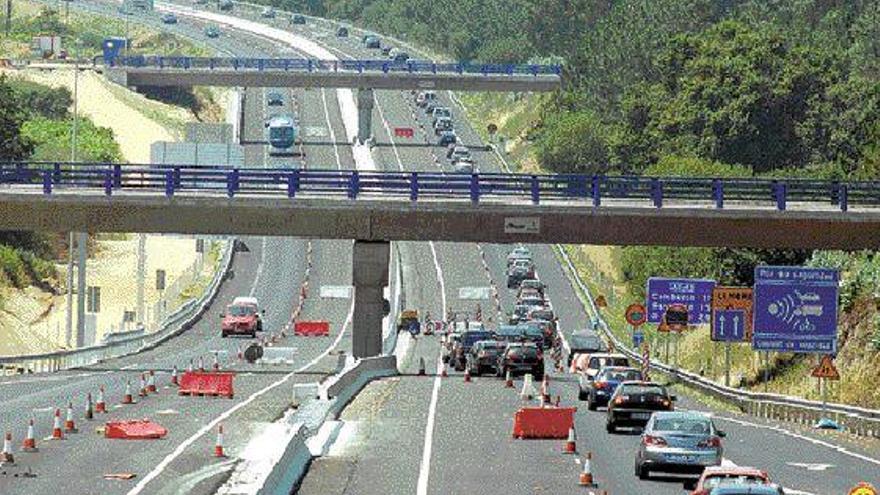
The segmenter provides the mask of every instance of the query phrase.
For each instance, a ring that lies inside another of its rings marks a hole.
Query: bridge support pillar
[[[353,257],[353,265],[354,309],[352,322],[353,338],[353,355],[358,358],[376,356],[382,354],[382,322],[385,315],[386,303],[383,296],[384,287],[388,285],[389,260],[390,256],[390,243],[386,241],[363,241],[359,240],[354,242]]]
[[[366,142],[372,135],[372,112],[374,105],[374,91],[370,88],[360,88],[358,91],[357,104],[358,102],[358,141],[362,143]]]

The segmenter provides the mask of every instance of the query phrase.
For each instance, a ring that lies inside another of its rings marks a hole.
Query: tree
[[[0,160],[23,160],[29,157],[33,149],[33,144],[30,140],[23,136],[21,131],[28,114],[3,76],[0,76]]]
[[[607,172],[609,167],[605,125],[590,112],[579,112],[553,117],[546,121],[536,145],[536,155],[540,163],[551,170],[561,173],[581,173],[594,174]]]

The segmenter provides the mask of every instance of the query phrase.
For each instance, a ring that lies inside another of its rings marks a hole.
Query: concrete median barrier
[[[521,439],[567,439],[570,429],[573,428],[576,408],[550,407],[524,407],[515,413],[514,420],[513,437]]]

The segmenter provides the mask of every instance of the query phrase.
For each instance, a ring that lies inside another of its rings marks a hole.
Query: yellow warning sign
[[[752,328],[753,296],[753,289],[744,287],[715,287],[712,292],[712,302],[711,307],[714,314],[715,311],[740,310],[745,313],[743,342],[751,342],[753,330]]]
[[[838,371],[834,365],[832,358],[828,355],[825,355],[818,366],[812,371],[812,377],[821,378],[832,380],[839,380],[840,376]]]
[[[876,489],[870,484],[866,482],[861,482],[849,492],[849,495],[877,495]]]
[[[606,299],[604,295],[598,295],[595,300],[596,307],[597,306],[603,308],[607,307],[607,303]]]

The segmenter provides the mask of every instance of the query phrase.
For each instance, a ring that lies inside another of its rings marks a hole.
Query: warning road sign
[[[870,484],[866,482],[861,482],[849,492],[849,495],[877,495],[876,489]]]
[[[723,340],[715,337],[721,335],[719,332],[720,328],[715,328],[721,320],[719,312],[737,311],[743,313],[742,326],[742,330],[736,334],[743,336],[739,341],[749,342],[752,340],[753,306],[753,291],[751,288],[737,287],[715,287],[712,291],[712,310],[713,316],[712,320],[713,326],[713,330],[711,334],[714,340]],[[729,318],[724,318],[729,326],[733,320]],[[724,340],[730,340],[729,335],[726,335]]]
[[[600,294],[596,297],[595,302],[596,306],[602,308],[608,307],[607,306],[607,301],[605,297],[605,296]]]
[[[637,303],[629,305],[626,309],[625,314],[626,321],[632,326],[638,327],[644,324],[647,320],[647,312],[645,306]]]
[[[812,371],[812,377],[821,378],[832,380],[839,380],[840,376],[838,371],[834,365],[833,360],[830,355],[825,355],[818,366]]]

